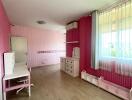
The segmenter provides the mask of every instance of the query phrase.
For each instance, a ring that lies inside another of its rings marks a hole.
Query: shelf
[[[79,43],[79,41],[71,41],[69,42],[64,42],[69,44],[70,43]]]

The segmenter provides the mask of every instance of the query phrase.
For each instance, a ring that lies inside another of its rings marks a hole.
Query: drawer
[[[129,92],[122,89],[118,89],[118,96],[123,98],[127,100],[129,97]]]
[[[73,65],[69,64],[66,64],[66,68],[71,69],[73,69]]]
[[[66,72],[68,73],[69,71],[70,70],[66,68],[65,71]]]
[[[69,66],[67,65],[66,64],[65,69],[69,69]]]
[[[86,72],[81,72],[81,78],[85,80],[87,80],[87,76]]]
[[[72,60],[66,60],[66,63],[69,64],[73,64],[75,62]]]
[[[107,83],[103,82],[101,82],[100,85],[100,87],[108,91],[109,87],[109,85]]]
[[[73,64],[74,62],[75,61],[71,60],[70,59],[69,64]]]
[[[97,86],[98,86],[98,80],[95,78],[93,78],[92,81],[93,84]]]
[[[67,67],[71,70],[73,70],[73,66],[71,65],[70,65]]]
[[[68,70],[68,74],[73,75],[73,71],[72,70]]]
[[[67,63],[66,65],[66,69],[69,69],[69,65]]]
[[[87,79],[85,79],[89,82],[92,82],[92,78],[88,75],[87,74]]]
[[[70,61],[66,59],[66,63],[68,64],[69,62]]]
[[[109,86],[109,92],[113,93],[114,94],[118,94],[118,88],[114,86],[110,85]]]

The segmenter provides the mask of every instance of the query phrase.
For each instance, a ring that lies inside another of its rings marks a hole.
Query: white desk
[[[30,76],[30,72],[28,70],[27,66],[22,64],[16,64],[14,68],[14,73],[9,75],[5,75],[3,79],[3,84],[4,96],[4,100],[6,100],[6,92],[17,89],[25,87],[28,87],[29,89],[28,93],[29,91],[29,96],[31,96],[31,85],[30,78],[31,80]],[[24,83],[20,85],[9,87],[6,86],[6,81],[18,78],[22,78],[23,77],[27,77],[28,83]]]

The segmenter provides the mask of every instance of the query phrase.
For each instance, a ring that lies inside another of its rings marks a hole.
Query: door
[[[14,53],[15,51],[15,63],[18,63],[27,64],[27,39],[23,37],[11,37],[11,48]]]

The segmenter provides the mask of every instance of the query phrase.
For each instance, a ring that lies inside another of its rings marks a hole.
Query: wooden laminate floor
[[[64,72],[60,72],[59,65],[51,65],[53,66],[48,66],[44,67],[36,68],[32,70],[32,82],[36,86],[32,87],[32,96],[29,98],[27,93],[24,91],[23,90],[20,94],[16,95],[12,91],[12,94],[10,95],[8,95],[8,99],[6,100],[121,100],[121,99],[99,88],[82,80],[79,78],[73,78],[65,73]]]

